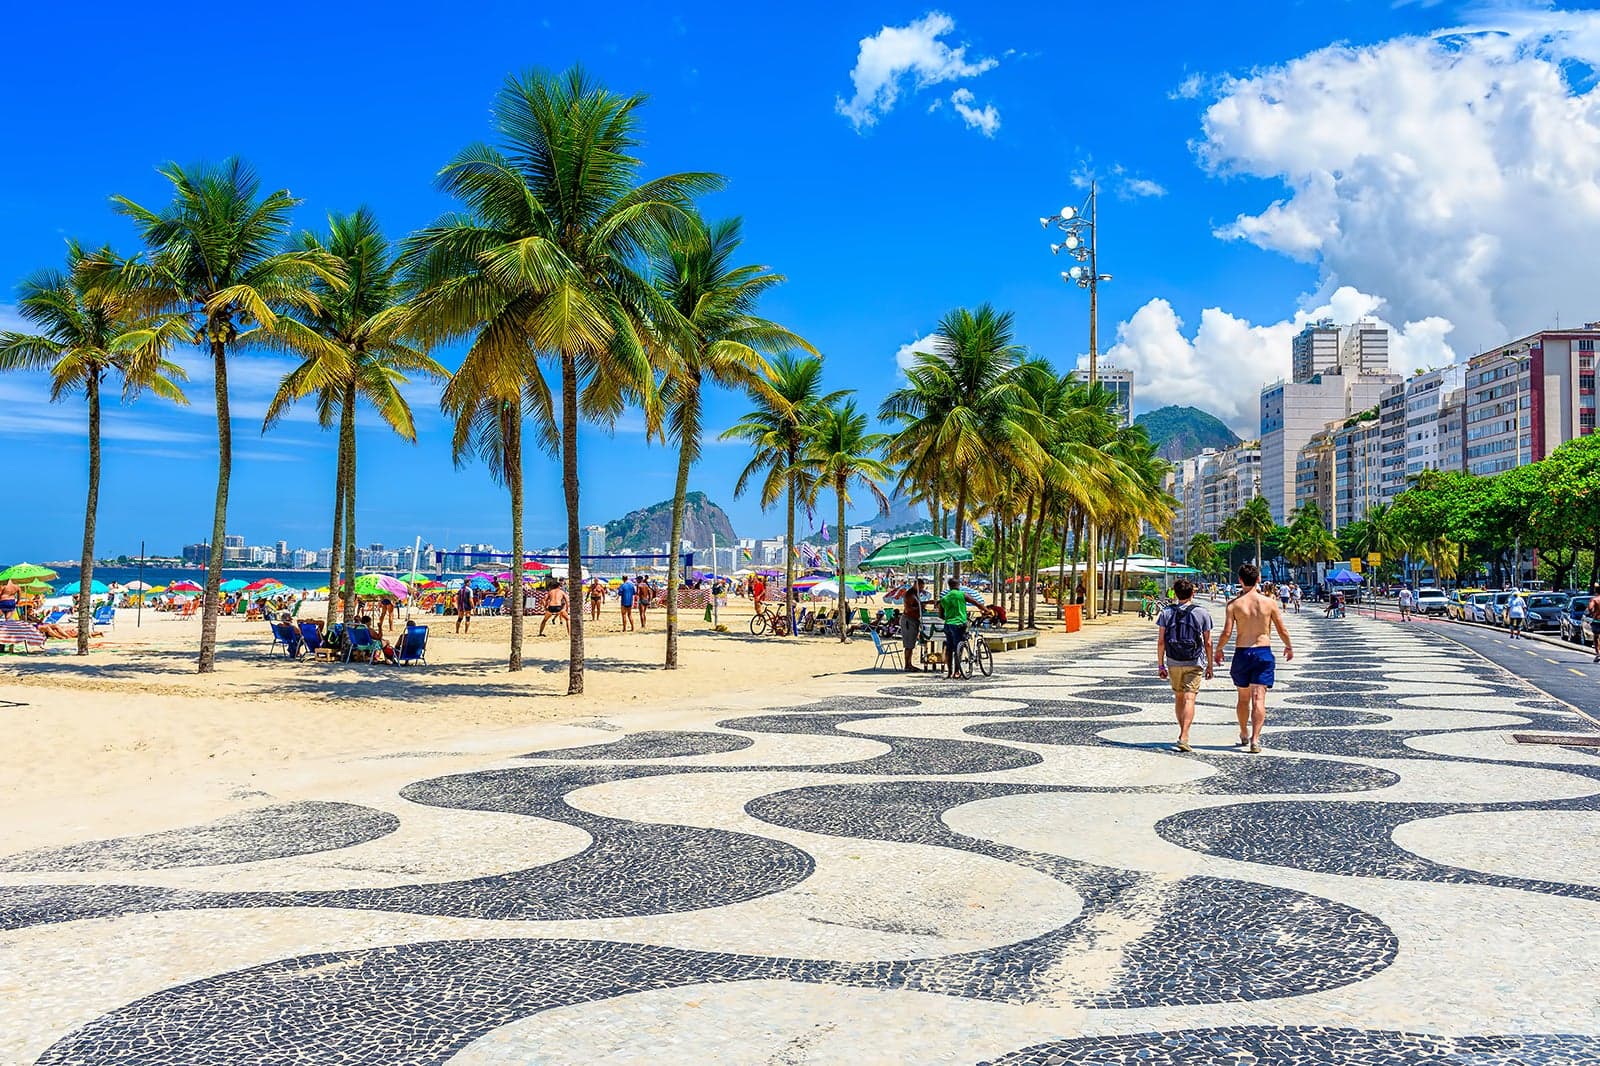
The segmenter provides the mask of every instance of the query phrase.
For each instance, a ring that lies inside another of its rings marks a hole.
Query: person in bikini
[[[1230,635],[1236,635],[1235,654],[1230,673],[1237,692],[1236,712],[1240,731],[1239,745],[1253,754],[1261,753],[1260,738],[1266,715],[1266,693],[1275,683],[1275,661],[1271,647],[1271,631],[1275,628],[1283,642],[1285,662],[1293,659],[1292,641],[1285,627],[1281,610],[1276,599],[1262,595],[1257,589],[1260,574],[1255,565],[1247,563],[1239,568],[1240,594],[1226,604],[1225,620],[1214,654],[1214,665],[1221,666],[1225,660],[1225,649]]]

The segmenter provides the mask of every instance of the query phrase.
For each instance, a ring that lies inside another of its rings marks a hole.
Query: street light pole
[[[1097,292],[1099,282],[1111,280],[1111,275],[1098,272],[1097,247],[1097,182],[1091,178],[1087,197],[1081,207],[1065,206],[1054,216],[1040,218],[1041,227],[1048,230],[1052,225],[1066,235],[1060,243],[1050,245],[1053,255],[1067,250],[1080,263],[1061,273],[1063,280],[1087,289],[1089,297],[1089,346],[1088,384],[1092,391],[1098,383]],[[1084,616],[1095,618],[1098,528],[1092,516],[1086,516],[1083,578],[1085,591]],[[1065,588],[1060,595],[1064,598]]]

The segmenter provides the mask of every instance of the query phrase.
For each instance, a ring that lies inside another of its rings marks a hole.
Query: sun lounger
[[[324,643],[319,625],[314,622],[307,621],[298,623],[298,630],[308,653],[316,655]]]
[[[426,663],[425,655],[428,633],[428,626],[408,625],[397,644],[395,650],[397,663],[404,665],[414,662]]]

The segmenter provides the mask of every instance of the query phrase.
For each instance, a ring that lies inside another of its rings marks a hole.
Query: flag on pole
[[[828,542],[830,538],[829,537],[828,528],[825,519],[821,525],[819,532],[819,540],[824,543]]]
[[[751,549],[748,547],[743,547],[741,550],[743,560],[747,562],[752,561],[753,557]]]
[[[816,547],[807,542],[801,542],[798,547],[802,562],[807,566],[813,567],[818,564],[819,556]]]

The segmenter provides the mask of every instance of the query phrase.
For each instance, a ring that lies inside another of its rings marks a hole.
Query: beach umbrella
[[[127,591],[139,592],[144,591],[153,591],[151,586],[141,581],[136,580],[124,586]]]
[[[235,592],[244,590],[247,586],[247,582],[241,579],[230,579],[221,583],[220,590],[225,593]]]
[[[77,595],[80,591],[80,582],[75,581],[63,586],[57,593],[64,596]],[[90,595],[101,595],[109,591],[106,585],[96,580],[91,580],[89,587]]]
[[[388,595],[403,599],[410,595],[410,591],[404,583],[392,576],[381,574],[360,575],[355,582],[355,593],[357,597],[371,598]]]
[[[973,557],[970,551],[951,540],[931,534],[914,534],[889,541],[880,547],[859,564],[861,569],[920,566],[952,561],[967,561]]]
[[[169,591],[180,592],[192,592],[196,593],[204,591],[201,585],[189,580],[185,579],[173,583],[168,587]]]
[[[22,562],[13,565],[0,572],[0,581],[15,580],[19,582],[30,579],[53,580],[59,576],[56,572],[46,567],[30,563]]]
[[[54,594],[50,585],[39,579],[32,579],[20,585],[21,591],[26,594],[46,596]]]
[[[259,579],[244,586],[244,591],[255,592],[278,588],[282,588],[286,587],[282,582],[277,579],[271,577]]]
[[[465,584],[469,587],[475,590],[485,591],[492,590],[495,586],[494,580],[487,576],[476,575],[465,579]]]
[[[398,579],[408,584],[418,584],[430,582],[430,576],[414,571],[412,572],[400,575]]]

